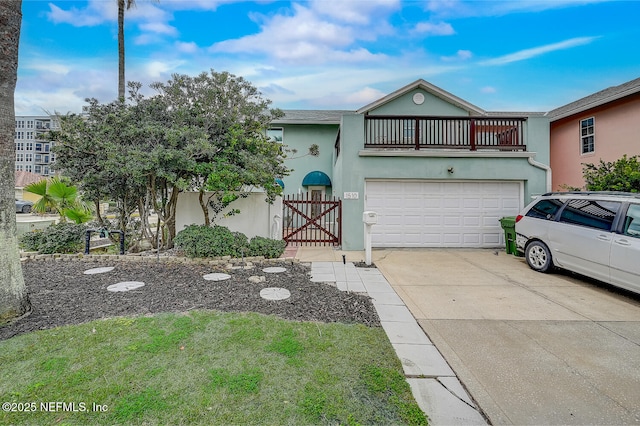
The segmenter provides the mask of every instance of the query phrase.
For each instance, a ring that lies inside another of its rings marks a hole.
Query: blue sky
[[[356,109],[421,78],[487,111],[548,111],[603,89],[640,77],[640,1],[538,0],[503,1],[419,0],[317,0],[313,1],[137,0],[135,7],[127,12],[125,22],[127,80],[149,83],[168,80],[173,73],[195,75],[211,69],[230,72],[250,80],[277,107],[284,109]],[[17,115],[40,115],[46,112],[79,112],[87,96],[107,103],[117,97],[117,0],[23,0],[23,16],[15,107]]]

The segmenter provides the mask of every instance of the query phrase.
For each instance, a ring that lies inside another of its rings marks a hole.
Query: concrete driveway
[[[373,260],[400,296],[488,418],[494,424],[640,424],[640,297],[610,290],[606,286],[565,274],[542,274],[532,271],[524,260],[495,250],[431,249],[379,249],[373,251]]]

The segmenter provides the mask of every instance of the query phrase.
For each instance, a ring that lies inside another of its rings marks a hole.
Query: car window
[[[544,199],[535,204],[526,214],[526,216],[531,217],[552,220],[555,215],[560,208],[563,204],[563,202],[557,199]]]
[[[633,237],[640,238],[640,205],[631,204],[628,209],[625,219],[623,231],[624,234]]]
[[[574,224],[582,226],[610,231],[616,214],[620,208],[621,202],[581,199],[573,199],[568,201],[566,206],[561,215],[560,222]]]

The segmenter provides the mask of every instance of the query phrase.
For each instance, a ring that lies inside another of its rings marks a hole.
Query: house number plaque
[[[359,199],[359,193],[357,192],[344,192],[343,197],[343,199],[347,200],[348,199]]]

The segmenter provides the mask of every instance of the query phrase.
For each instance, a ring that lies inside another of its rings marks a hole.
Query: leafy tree
[[[17,78],[18,52],[21,21],[21,0],[13,1],[0,1],[0,177],[0,245],[0,322],[15,317],[21,316],[30,310],[30,304],[23,277],[20,260],[17,237],[14,198],[15,170],[15,152],[13,136],[15,127],[14,95]]]
[[[131,108],[122,101],[116,101],[106,104],[100,104],[96,99],[86,99],[89,104],[87,117],[75,114],[59,116],[60,130],[49,133],[49,138],[57,142],[54,148],[56,155],[56,168],[74,181],[78,182],[85,198],[94,202],[97,219],[101,227],[109,227],[100,214],[99,206],[100,200],[111,200],[116,202],[118,228],[126,232],[131,214],[139,208],[139,199],[144,199],[145,193],[144,179],[138,175],[137,146],[130,141],[130,135],[136,130],[131,128],[136,124],[132,117]]]
[[[194,158],[196,162],[190,187],[199,191],[199,199],[206,226],[211,223],[209,208],[213,210],[213,219],[235,200],[246,196],[255,188],[261,188],[266,191],[267,201],[272,202],[281,190],[274,180],[289,173],[283,162],[284,155],[281,145],[270,140],[266,131],[272,121],[282,116],[282,111],[269,108],[271,102],[263,98],[258,90],[249,81],[226,72],[216,72],[212,70],[208,73],[204,72],[195,77],[175,75],[166,83],[155,83],[151,86],[157,90],[161,98],[172,112],[173,123],[195,128],[204,133],[206,140],[200,156]],[[238,213],[232,209],[231,214]]]
[[[634,192],[640,192],[640,163],[637,156],[628,157],[625,153],[622,158],[612,162],[606,162],[601,159],[597,166],[593,164],[583,164],[583,175],[585,182],[585,188],[590,191],[611,191]]]
[[[201,191],[201,204],[207,225],[210,204],[216,215],[225,206],[258,186],[266,190],[268,200],[272,200],[281,190],[274,179],[287,173],[280,150],[280,145],[267,139],[266,130],[271,120],[279,115],[280,111],[268,109],[269,101],[263,100],[257,90],[243,79],[228,74],[211,71],[194,78],[175,74],[169,82],[152,84],[157,94],[147,98],[139,93],[140,83],[129,83],[129,102],[119,101],[104,105],[90,99],[87,117],[70,115],[60,118],[61,129],[50,134],[55,141],[56,165],[68,176],[81,182],[81,188],[92,200],[109,199],[117,200],[122,229],[126,230],[126,222],[135,208],[139,209],[141,220],[146,220],[148,209],[152,206],[160,219],[156,234],[161,233],[165,248],[172,247],[175,234],[175,216],[179,192],[189,189]],[[155,243],[152,229],[142,234]],[[204,200],[205,191],[213,191],[213,195]]]

